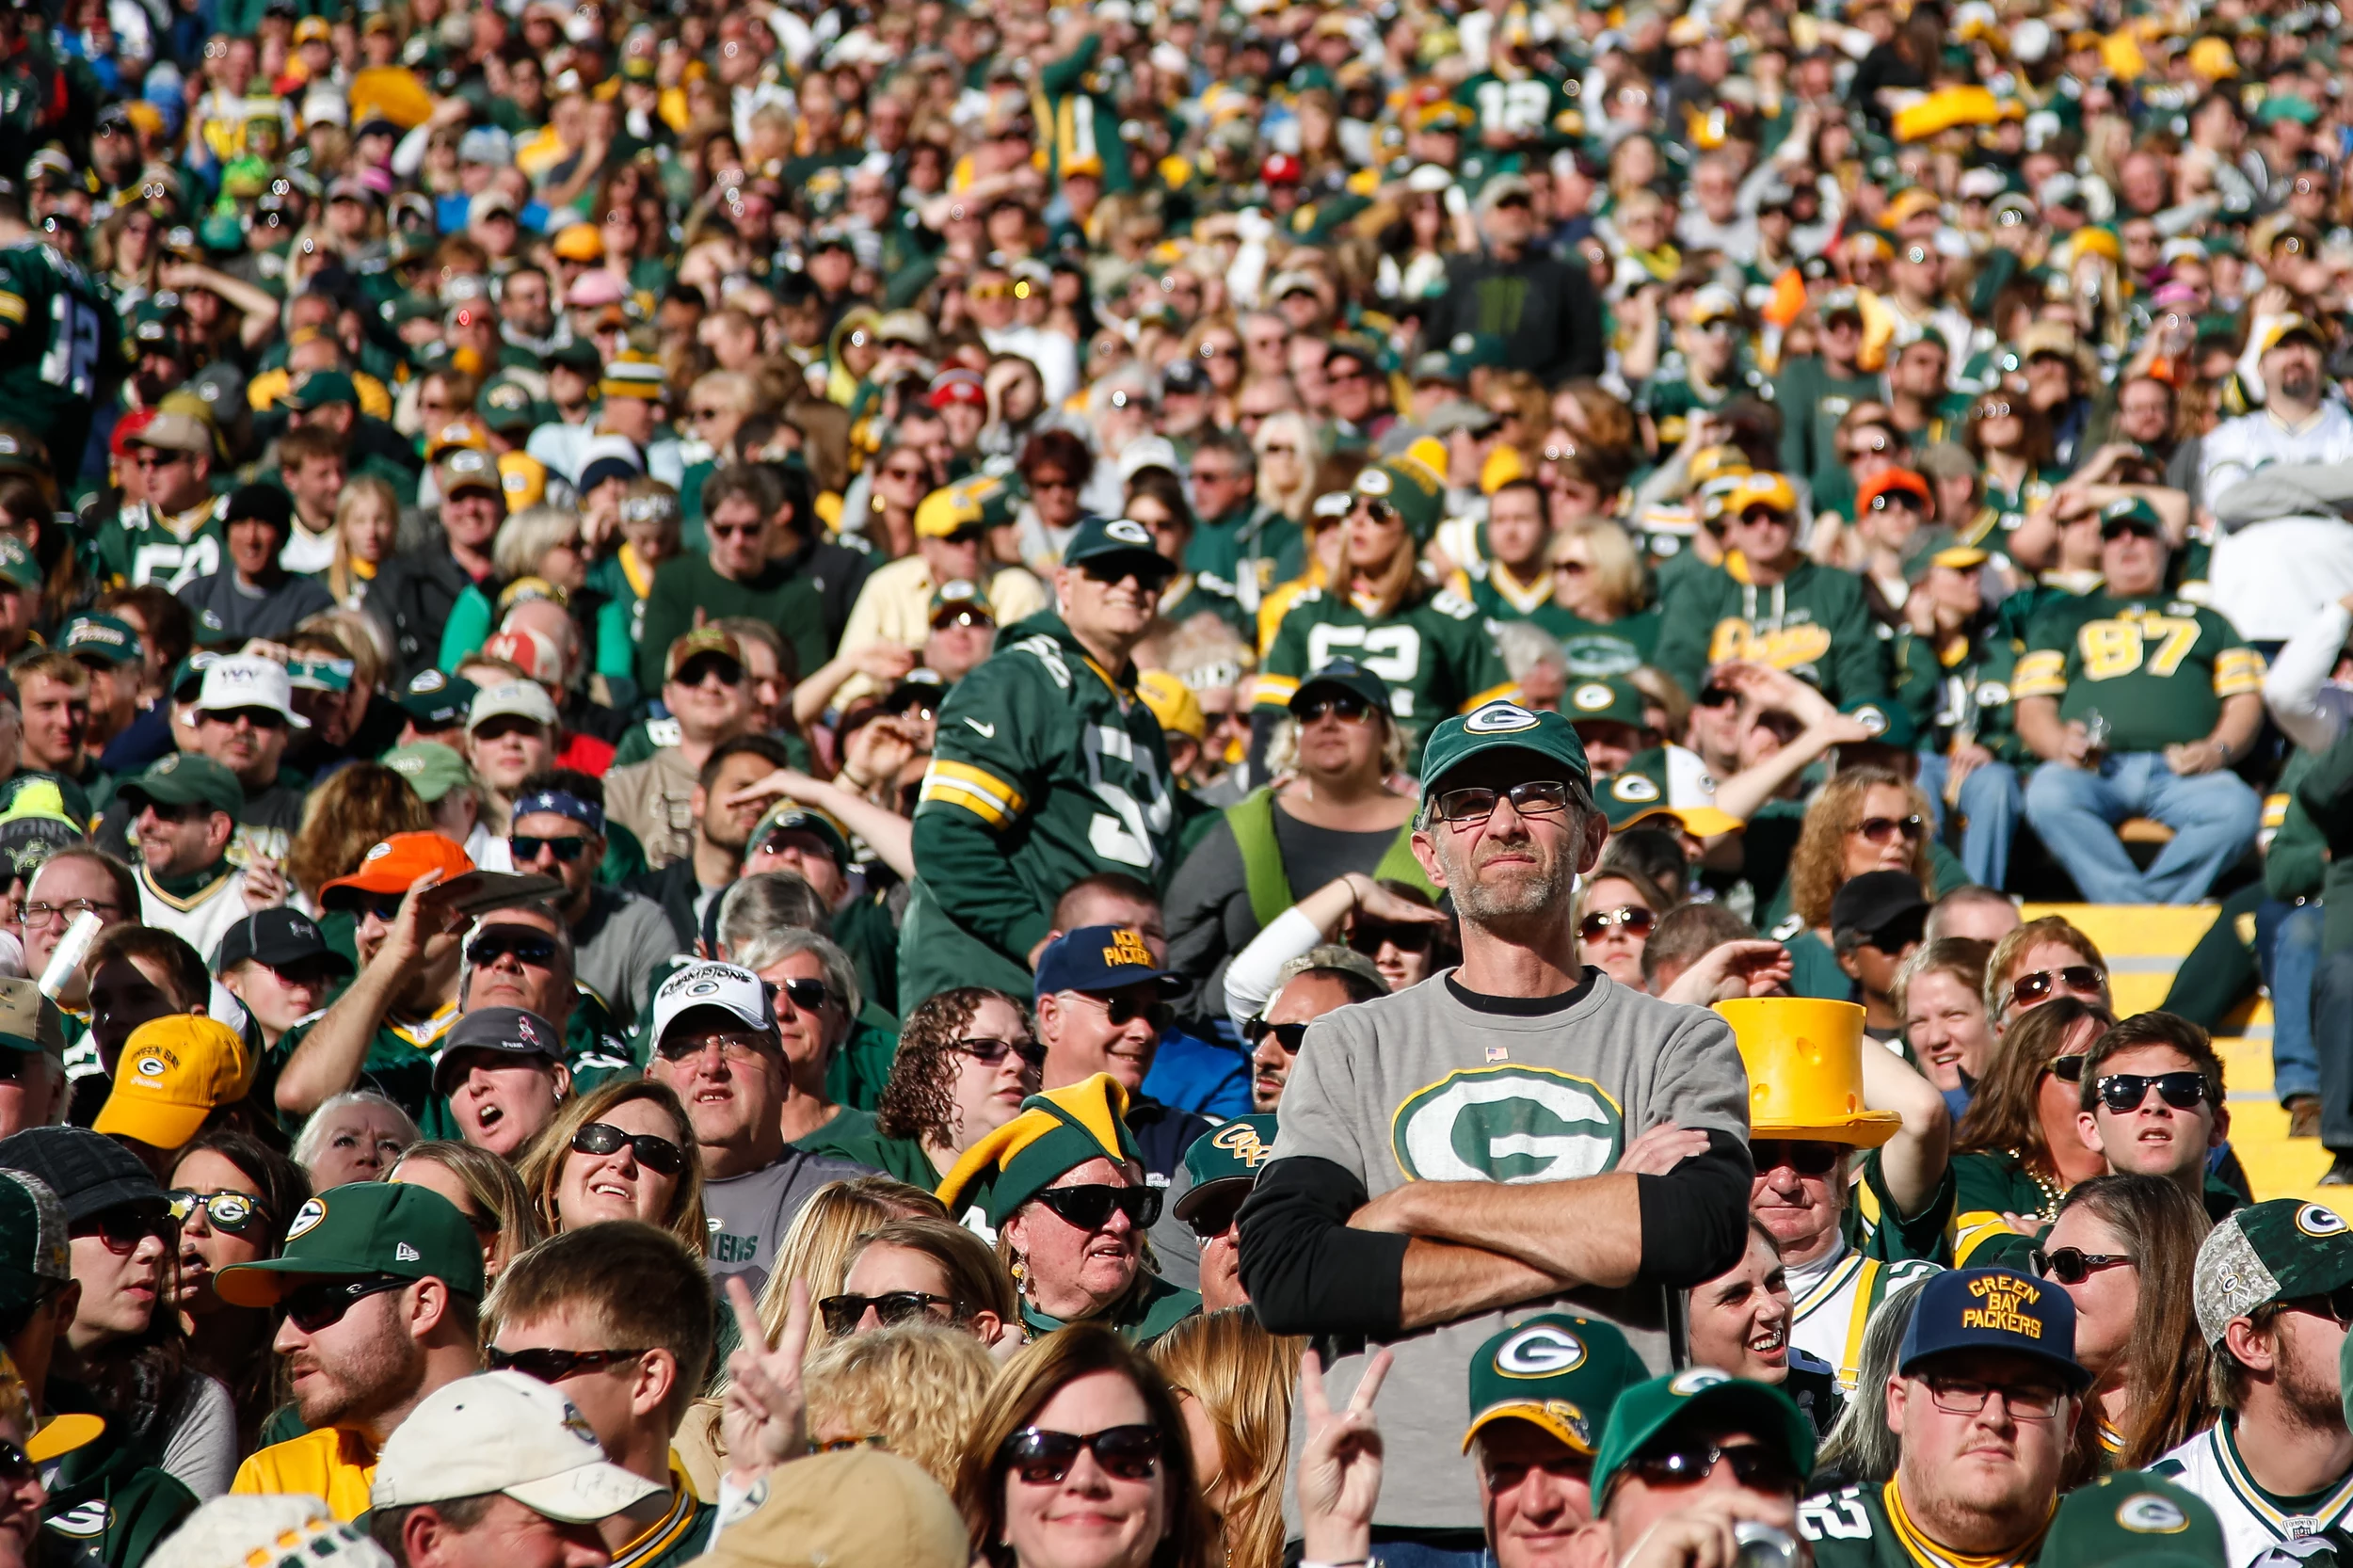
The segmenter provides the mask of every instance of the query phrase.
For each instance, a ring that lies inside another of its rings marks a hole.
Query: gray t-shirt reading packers
[[[1480,1515],[1471,1461],[1461,1453],[1469,1357],[1480,1344],[1507,1325],[1559,1305],[1618,1324],[1654,1371],[1670,1368],[1665,1290],[1712,1276],[1737,1259],[1747,1224],[1746,1077],[1728,1025],[1713,1012],[1658,1001],[1590,969],[1575,991],[1541,1000],[1477,997],[1443,974],[1397,995],[1329,1013],[1311,1026],[1284,1094],[1277,1144],[1243,1220],[1243,1274],[1271,1329],[1332,1336],[1331,1395],[1345,1400],[1362,1373],[1364,1338],[1388,1341],[1397,1359],[1378,1405],[1389,1454],[1377,1524],[1413,1529],[1479,1528]],[[1348,1212],[1409,1181],[1544,1183],[1609,1173],[1631,1137],[1668,1119],[1712,1134],[1709,1150],[1662,1177],[1641,1177],[1642,1277],[1625,1290],[1584,1289],[1401,1335],[1396,1324],[1403,1247],[1395,1240],[1344,1229]]]

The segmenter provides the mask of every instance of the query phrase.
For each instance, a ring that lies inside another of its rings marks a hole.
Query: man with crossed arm
[[[1729,1026],[1717,1015],[1648,998],[1577,963],[1568,907],[1576,873],[1595,866],[1607,833],[1581,745],[1566,719],[1497,701],[1435,727],[1424,758],[1425,803],[1414,847],[1431,878],[1452,892],[1463,923],[1463,965],[1425,984],[1315,1020],[1286,1087],[1278,1143],[1241,1216],[1241,1277],[1269,1330],[1321,1337],[1337,1400],[1363,1374],[1367,1340],[1390,1341],[1397,1360],[1384,1419],[1393,1462],[1375,1519],[1376,1539],[1468,1563],[1482,1548],[1476,1480],[1450,1416],[1474,1352],[1497,1331],[1540,1312],[1563,1309],[1615,1324],[1654,1372],[1671,1369],[1667,1290],[1710,1278],[1737,1261],[1747,1236],[1746,1080]]]

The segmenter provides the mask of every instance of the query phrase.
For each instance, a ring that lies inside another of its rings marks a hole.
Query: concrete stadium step
[[[2319,1202],[2353,1222],[2353,1188],[2321,1188],[2315,1185],[2331,1161],[2315,1139],[2289,1139],[2287,1114],[2272,1096],[2271,1010],[2268,999],[2259,999],[2235,1012],[2213,1040],[2224,1064],[2233,1145],[2258,1198],[2294,1197]],[[2029,919],[2059,914],[2090,936],[2107,961],[2119,1013],[2127,1015],[2160,1007],[2179,967],[2217,917],[2217,905],[2163,906],[2065,904],[2026,904],[2022,912]]]

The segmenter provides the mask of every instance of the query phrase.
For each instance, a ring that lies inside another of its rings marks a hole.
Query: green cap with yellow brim
[[[1528,1421],[1589,1458],[1598,1454],[1603,1431],[1620,1396],[1647,1378],[1648,1369],[1614,1325],[1563,1313],[1546,1313],[1528,1320],[1491,1337],[1472,1355],[1468,1375],[1469,1422],[1461,1444],[1465,1452],[1482,1429],[1508,1418]]]
[[[753,852],[763,845],[772,833],[789,831],[808,833],[822,842],[840,867],[848,871],[852,860],[848,832],[837,819],[819,808],[787,799],[770,808],[759,820],[745,842]]]
[[[1708,1421],[1732,1424],[1783,1456],[1801,1481],[1812,1472],[1816,1444],[1813,1426],[1794,1401],[1779,1388],[1707,1368],[1695,1368],[1647,1381],[1626,1390],[1612,1408],[1592,1475],[1591,1493],[1597,1514],[1605,1505],[1610,1484],[1626,1464],[1672,1425],[1704,1412]]]
[[[936,1196],[952,1215],[974,1202],[981,1205],[991,1225],[1000,1225],[1027,1202],[1069,1171],[1098,1158],[1122,1162],[1141,1159],[1124,1118],[1129,1098],[1123,1085],[1102,1072],[1080,1082],[1027,1097],[1016,1116],[966,1150],[936,1190]]]
[[[2111,1564],[2135,1568],[2222,1568],[2229,1561],[2220,1522],[2208,1503],[2169,1480],[2147,1471],[2122,1471],[2105,1476],[2069,1495],[2060,1504],[2044,1537],[2040,1560],[2066,1564],[2068,1568],[2105,1568]]]
[[[316,1276],[355,1278],[386,1275],[406,1279],[440,1278],[454,1292],[480,1301],[485,1289],[482,1246],[465,1217],[442,1195],[419,1185],[370,1181],[341,1185],[311,1198],[296,1211],[279,1257],[224,1268],[215,1274],[216,1292],[232,1304],[258,1308],[277,1305],[295,1280]]]
[[[1449,717],[1433,728],[1425,745],[1420,775],[1426,794],[1433,793],[1445,776],[1473,760],[1497,753],[1518,751],[1554,765],[1563,776],[1589,790],[1592,785],[1591,770],[1583,746],[1569,720],[1559,712],[1528,709],[1515,702],[1500,699],[1483,704],[1468,713]]]

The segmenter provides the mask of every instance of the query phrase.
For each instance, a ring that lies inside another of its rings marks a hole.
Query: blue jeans
[[[2323,918],[2318,904],[2292,904],[2268,900],[2257,908],[2257,953],[2265,972],[2273,1007],[2274,1094],[2283,1104],[2291,1096],[2315,1094],[2319,1087],[2319,1066],[2313,1029],[2313,994],[2320,956]]]
[[[1972,881],[1997,889],[2004,886],[2016,825],[2024,812],[2024,793],[2016,769],[1995,760],[1977,767],[1961,784],[1956,808],[1965,820],[1959,855]],[[1940,838],[1945,830],[1945,791],[1951,762],[1945,755],[1923,751],[1919,756],[1918,786],[1929,800]]]
[[[2173,775],[2157,752],[2106,754],[2095,772],[2048,761],[2036,770],[2025,792],[2027,818],[2049,851],[2068,872],[2084,900],[2096,904],[2191,904],[2202,899],[2215,878],[2245,854],[2258,833],[2260,799],[2246,782],[2227,770],[2188,777]],[[2145,874],[2134,866],[2113,828],[2135,815],[2151,817],[2175,831]]]

